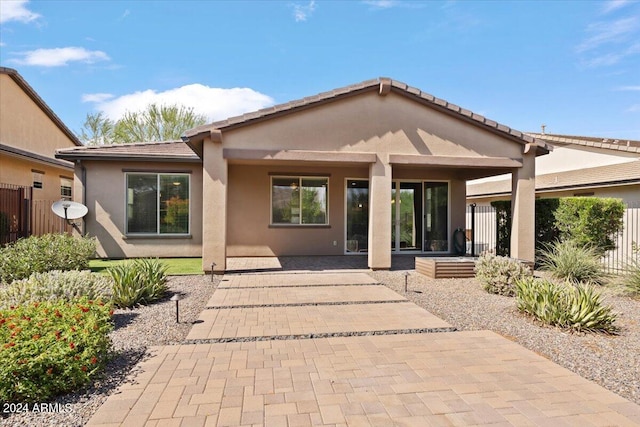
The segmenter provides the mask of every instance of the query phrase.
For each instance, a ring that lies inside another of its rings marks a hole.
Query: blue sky
[[[212,121],[381,76],[391,77],[521,131],[538,131],[544,123],[549,133],[586,135],[640,140],[640,1],[428,1],[272,1],[250,2],[190,1],[0,1],[0,65],[16,69],[71,129],[79,132],[87,113],[102,111],[116,120],[125,110],[139,110],[150,102],[183,103],[206,115]]]

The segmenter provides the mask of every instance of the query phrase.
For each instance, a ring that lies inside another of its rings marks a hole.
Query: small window
[[[184,174],[129,173],[127,177],[126,211],[127,219],[127,233],[136,234],[189,234],[190,189],[190,175]]]
[[[32,169],[33,183],[33,187],[37,189],[43,189],[44,172],[33,170]]]
[[[324,177],[272,177],[272,210],[271,221],[273,225],[328,225],[328,178]]]
[[[72,195],[73,180],[69,178],[61,177],[60,180],[61,197],[64,199],[71,199]]]

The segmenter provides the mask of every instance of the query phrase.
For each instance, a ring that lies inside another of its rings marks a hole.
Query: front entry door
[[[422,251],[423,221],[422,183],[418,182],[403,182],[399,181],[392,183],[391,199],[392,207],[392,250],[396,252],[407,251]]]

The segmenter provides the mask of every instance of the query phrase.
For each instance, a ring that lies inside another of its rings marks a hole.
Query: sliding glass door
[[[422,227],[422,199],[421,192],[422,184],[419,182],[394,182],[392,185],[391,197],[392,209],[392,249],[396,251],[421,251]]]
[[[366,180],[347,180],[346,187],[346,253],[366,253],[368,249],[368,220],[369,212],[368,208],[369,196],[369,182]]]
[[[449,211],[448,182],[424,182],[424,230],[425,228],[423,250],[426,252],[449,252],[449,223],[448,219]]]

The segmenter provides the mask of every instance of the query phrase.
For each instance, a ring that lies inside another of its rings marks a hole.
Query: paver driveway
[[[303,426],[308,425],[384,425],[446,426],[451,425],[630,426],[640,425],[640,407],[490,331],[462,332],[432,332],[452,330],[449,325],[380,285],[366,285],[374,282],[361,273],[333,275],[329,284],[324,274],[228,276],[216,292],[225,291],[223,296],[211,298],[213,302],[240,301],[239,308],[209,308],[202,313],[203,322],[195,324],[189,336],[190,344],[153,348],[153,356],[143,363],[135,384],[125,385],[102,406],[88,425],[229,425]],[[315,292],[322,304],[308,305],[309,297]],[[334,291],[344,289],[347,301],[339,301]],[[362,291],[361,298],[353,298],[355,288]],[[274,292],[255,293],[256,289],[269,289]],[[306,338],[305,334],[313,334],[322,338]],[[368,294],[377,303],[367,303]],[[352,284],[349,290],[341,286],[327,286]]]

